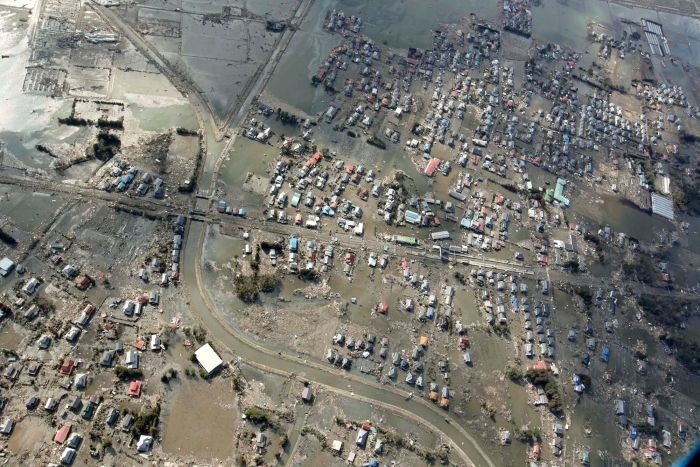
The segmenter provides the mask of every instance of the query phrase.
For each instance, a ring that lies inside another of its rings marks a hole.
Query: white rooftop
[[[195,352],[195,356],[200,365],[210,374],[220,366],[224,362],[209,344],[205,344],[205,345],[201,347]]]
[[[153,437],[145,435],[141,435],[138,442],[137,443],[137,448],[138,452],[146,452],[150,451],[153,443]]]
[[[3,257],[0,261],[0,275],[5,276],[10,273],[14,266],[14,262],[8,258],[7,257]]]

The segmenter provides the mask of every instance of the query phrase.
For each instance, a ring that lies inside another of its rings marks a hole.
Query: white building
[[[204,369],[208,374],[210,374],[222,365],[223,361],[211,346],[210,344],[206,344],[201,347],[195,352],[195,356],[198,362]]]
[[[10,435],[13,429],[14,425],[14,421],[10,418],[6,418],[0,425],[0,434],[6,435]]]
[[[157,351],[161,349],[161,342],[160,338],[157,334],[153,334],[151,337],[150,342],[150,349],[153,351]]]
[[[70,465],[73,461],[76,455],[76,453],[75,449],[67,447],[63,452],[60,458],[60,462],[65,465]]]
[[[138,452],[147,452],[151,450],[153,442],[153,436],[141,435],[138,442],[137,443],[137,448]]]
[[[6,276],[13,270],[15,265],[13,261],[6,257],[0,259],[0,276]]]
[[[39,287],[40,283],[36,278],[32,277],[24,286],[22,290],[29,295],[33,294],[37,289]]]

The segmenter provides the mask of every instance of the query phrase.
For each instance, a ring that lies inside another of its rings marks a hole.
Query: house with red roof
[[[128,392],[128,396],[137,398],[140,397],[141,392],[142,388],[142,381],[138,380],[133,380],[129,385]]]
[[[538,360],[535,364],[531,366],[531,369],[536,370],[547,371],[549,368],[547,363],[543,360]]]
[[[441,161],[439,158],[431,158],[426,167],[424,171],[424,174],[429,177],[432,177],[439,166]]]
[[[71,359],[65,359],[61,365],[59,369],[59,373],[63,375],[71,375],[73,370],[75,367],[75,361]]]
[[[63,444],[71,433],[72,426],[69,424],[65,424],[58,429],[55,435],[54,440],[56,443]]]

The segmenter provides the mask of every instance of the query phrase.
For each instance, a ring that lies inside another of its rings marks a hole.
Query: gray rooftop
[[[674,212],[673,201],[670,199],[657,194],[658,193],[651,193],[652,208],[652,212],[672,221],[674,220]]]

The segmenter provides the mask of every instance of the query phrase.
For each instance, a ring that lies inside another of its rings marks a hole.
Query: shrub
[[[123,119],[113,121],[101,118],[97,122],[97,127],[102,128],[121,130],[124,130]]]
[[[563,403],[561,393],[558,382],[553,378],[552,374],[549,370],[529,369],[525,374],[526,379],[531,383],[536,386],[543,388],[549,400],[549,408],[552,413],[560,413],[563,409]]]
[[[515,382],[522,380],[523,376],[523,375],[522,371],[518,368],[513,366],[508,366],[505,371],[505,375],[511,380]]]
[[[563,264],[563,268],[568,271],[574,273],[578,273],[579,271],[580,266],[578,260],[568,260]]]
[[[519,441],[530,444],[541,441],[541,430],[537,427],[532,428],[517,429],[515,432],[515,438]]]
[[[8,233],[6,232],[1,228],[0,229],[0,241],[1,241],[8,245],[8,246],[13,247],[17,245],[17,240]]]
[[[251,406],[244,409],[243,413],[252,423],[267,426],[274,428],[278,425],[276,421],[272,412],[266,409],[256,406]]]
[[[299,278],[306,281],[312,282],[316,282],[318,281],[320,277],[319,273],[315,270],[307,269],[302,269],[298,274]]]
[[[176,130],[176,133],[181,136],[197,136],[198,132],[194,130],[187,129],[182,127],[178,127]]]
[[[625,275],[644,283],[652,283],[654,280],[655,272],[654,267],[649,258],[645,256],[639,256],[637,260],[623,263],[622,270]]]
[[[381,149],[386,149],[386,143],[382,140],[375,134],[373,134],[367,139],[367,143]]]

